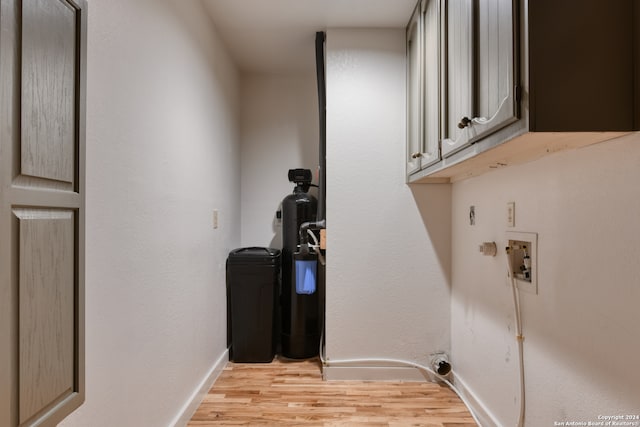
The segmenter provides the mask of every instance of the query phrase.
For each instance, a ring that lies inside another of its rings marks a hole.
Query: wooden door
[[[86,9],[85,0],[0,0],[0,315],[0,426],[54,426],[84,401],[84,176]]]

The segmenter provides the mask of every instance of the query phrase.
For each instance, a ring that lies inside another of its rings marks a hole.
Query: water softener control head
[[[290,169],[288,172],[288,178],[290,182],[294,182],[296,185],[301,187],[304,192],[307,192],[309,188],[312,181],[312,174],[311,170],[298,168],[299,169]]]

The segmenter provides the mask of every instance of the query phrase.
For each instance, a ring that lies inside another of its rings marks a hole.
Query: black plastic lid
[[[229,253],[228,262],[234,264],[272,264],[274,260],[280,257],[280,249],[261,247],[248,247],[235,249]]]

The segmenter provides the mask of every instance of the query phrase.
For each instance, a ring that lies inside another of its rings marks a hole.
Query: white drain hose
[[[523,351],[523,345],[524,337],[522,333],[522,325],[520,303],[519,292],[515,277],[514,276],[514,267],[512,264],[512,258],[510,254],[511,248],[507,247],[507,261],[509,269],[509,276],[511,284],[514,309],[517,346],[518,347],[519,369],[520,397],[520,407],[518,420],[516,426],[519,427],[524,427],[525,411],[525,379]]]

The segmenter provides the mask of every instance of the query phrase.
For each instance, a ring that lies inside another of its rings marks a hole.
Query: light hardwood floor
[[[323,381],[318,361],[287,362],[277,360],[269,364],[237,364],[230,362],[209,392],[187,426],[193,427],[230,425],[265,426],[419,426],[442,427],[467,427],[476,426],[469,412],[457,396],[446,386],[433,383],[397,382]]]

